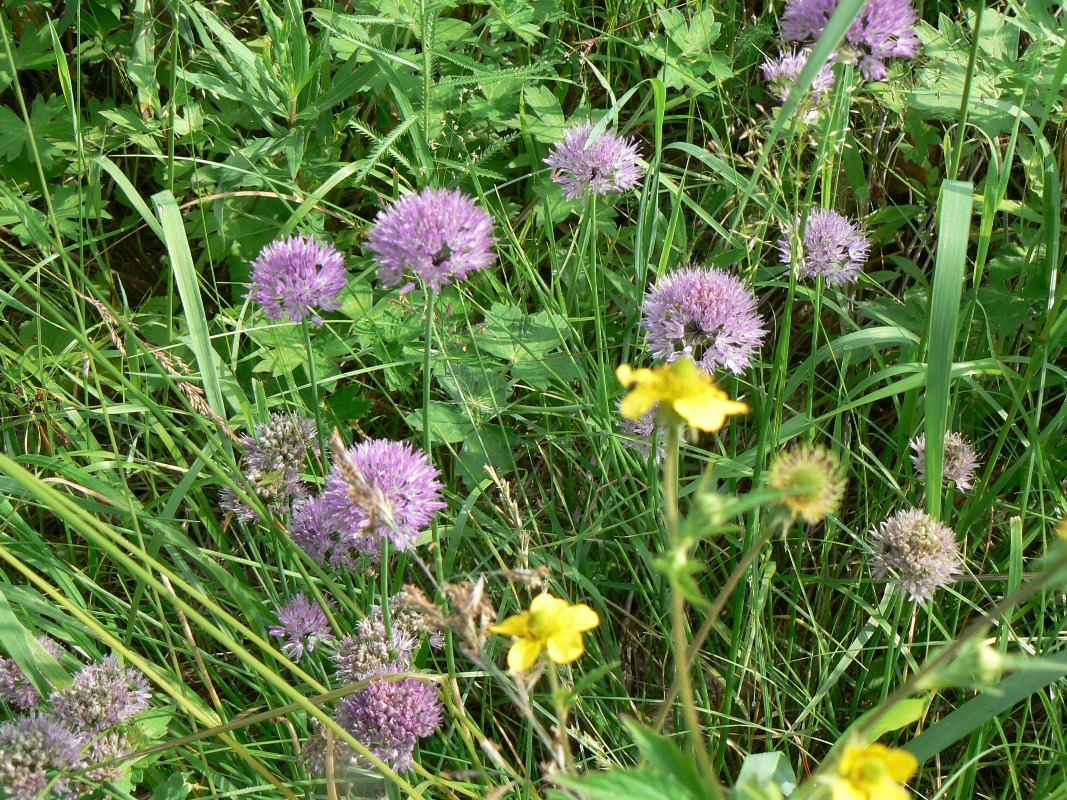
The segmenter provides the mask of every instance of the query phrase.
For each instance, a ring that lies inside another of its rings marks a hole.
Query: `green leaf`
[[[590,773],[581,777],[555,776],[555,780],[563,786],[572,788],[591,800],[700,800],[704,796],[691,793],[675,777],[648,770],[633,769],[627,770],[617,768],[600,773]],[[570,800],[571,796],[560,792],[549,792],[549,797],[555,800]]]
[[[697,768],[692,755],[685,753],[670,740],[658,734],[631,718],[624,717],[622,721],[641,752],[649,771],[678,780],[691,797],[712,800],[715,796]]]
[[[877,739],[886,733],[898,730],[911,725],[918,721],[925,712],[928,704],[928,699],[924,697],[907,699],[899,701],[891,708],[879,717],[875,723],[864,734],[872,740]],[[868,712],[859,718],[851,727],[861,724],[864,717],[874,712]]]
[[[452,405],[435,402],[431,402],[429,409],[429,419],[433,441],[440,443],[454,443],[463,441],[469,437],[474,429],[474,425],[464,410]],[[408,415],[405,420],[414,430],[422,432],[423,428],[423,411],[419,409]]]
[[[166,781],[158,785],[152,795],[152,800],[183,800],[188,796],[191,786],[186,783],[183,775],[179,773],[174,773]]]
[[[753,753],[746,757],[738,774],[734,794],[740,797],[775,797],[774,789],[779,790],[777,796],[790,795],[797,787],[797,779],[794,770],[785,755],[779,752]],[[749,784],[751,789],[757,789],[756,794],[750,791],[746,794],[737,795],[738,789],[744,784]]]
[[[561,315],[546,310],[530,315],[520,308],[494,303],[486,316],[483,327],[477,331],[476,341],[478,348],[507,361],[516,362],[540,359],[561,344],[561,331],[566,330],[565,321]]]

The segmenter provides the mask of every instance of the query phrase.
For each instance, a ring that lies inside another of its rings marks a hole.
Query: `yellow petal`
[[[508,653],[508,667],[515,672],[522,672],[530,669],[536,662],[542,650],[542,642],[532,638],[522,638],[514,642]]]
[[[559,625],[561,629],[581,632],[590,630],[598,626],[600,621],[596,612],[586,604],[577,604],[567,609],[564,613]]]
[[[747,413],[748,407],[745,403],[719,398],[711,394],[702,393],[698,396],[679,399],[674,402],[674,410],[692,426],[700,430],[712,432],[720,430],[723,426],[728,415]]]
[[[547,642],[547,650],[549,658],[553,661],[560,664],[566,664],[579,658],[585,651],[581,633],[573,630],[563,630],[550,637]]]
[[[831,786],[832,800],[867,800],[864,795],[855,789],[849,781],[843,780],[835,780]]]
[[[565,611],[569,606],[566,600],[557,598],[546,592],[539,595],[532,600],[529,609],[531,615],[535,614],[542,618],[553,619],[558,615]]]
[[[661,395],[652,386],[638,384],[621,402],[619,408],[621,415],[627,418],[635,420],[639,419],[661,399]]]
[[[882,754],[882,759],[889,774],[896,781],[903,782],[912,778],[918,770],[918,761],[912,753],[906,750],[890,748]]]
[[[514,636],[523,636],[528,634],[529,630],[529,612],[522,612],[522,613],[510,616],[503,620],[498,624],[489,626],[489,630],[498,634]]]

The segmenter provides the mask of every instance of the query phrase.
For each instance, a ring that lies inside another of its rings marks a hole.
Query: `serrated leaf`
[[[538,360],[561,344],[560,332],[565,330],[565,322],[560,315],[545,311],[530,315],[520,308],[494,303],[486,316],[485,322],[475,338],[477,346],[482,350],[504,360],[514,362]]]
[[[429,421],[433,441],[440,443],[454,443],[464,441],[473,433],[474,426],[464,410],[451,405],[431,401],[429,408]],[[420,408],[409,415],[404,419],[413,430],[421,432],[423,428],[423,412]]]

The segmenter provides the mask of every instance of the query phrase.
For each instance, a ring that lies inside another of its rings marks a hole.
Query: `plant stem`
[[[306,316],[302,321],[302,329],[307,358],[306,362],[316,426],[316,434],[319,447],[319,458],[320,464],[325,472],[326,456],[325,440],[323,430],[323,420],[317,390],[317,378],[308,321]]]
[[[569,744],[569,738],[566,727],[568,711],[555,664],[549,664],[547,670],[549,677],[553,703],[557,718],[557,742],[563,757],[565,772],[575,774],[575,766]]]

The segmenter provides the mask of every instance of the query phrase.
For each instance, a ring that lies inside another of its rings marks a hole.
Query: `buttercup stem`
[[[567,721],[568,711],[561,687],[556,664],[549,664],[547,670],[549,677],[551,691],[557,718],[557,740],[563,755],[565,768],[568,773],[575,774],[575,766],[569,744],[569,737],[567,731]]]

